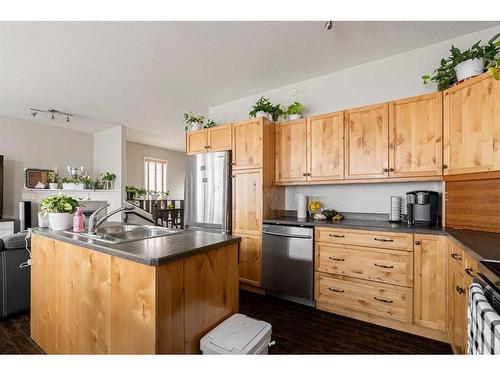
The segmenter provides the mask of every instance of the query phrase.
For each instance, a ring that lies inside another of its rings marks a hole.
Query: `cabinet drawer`
[[[393,249],[409,251],[413,251],[413,235],[405,233],[395,233],[375,231],[367,231],[317,227],[316,230],[315,237],[316,241],[350,245],[364,246],[388,249]]]
[[[316,300],[321,302],[332,303],[347,308],[407,322],[412,322],[412,306],[413,292],[411,288],[401,287],[384,284],[378,282],[357,280],[346,277],[326,274],[318,272],[315,274],[316,282]]]
[[[316,252],[316,269],[319,271],[369,280],[411,287],[413,280],[413,258],[412,253],[406,252],[373,248],[352,246],[348,245],[332,244],[318,242],[315,244]]]

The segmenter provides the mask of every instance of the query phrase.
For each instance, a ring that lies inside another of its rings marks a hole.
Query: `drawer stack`
[[[412,322],[413,300],[413,235],[405,233],[396,233],[355,230],[320,227],[316,228],[315,255],[315,290],[318,307],[329,306],[331,311],[338,307],[410,323]]]

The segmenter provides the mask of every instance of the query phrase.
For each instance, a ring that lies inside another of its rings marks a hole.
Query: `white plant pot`
[[[58,189],[58,185],[59,187],[58,183],[49,183],[49,189],[54,190]]]
[[[191,131],[197,131],[202,129],[203,128],[203,124],[201,123],[191,123]]]
[[[300,114],[293,114],[288,116],[288,120],[297,120],[301,118],[302,118],[302,114],[298,113]]]
[[[49,216],[49,220],[50,228],[53,230],[59,231],[66,230],[70,229],[73,225],[73,220],[74,214],[70,213],[49,213],[48,216]]]
[[[84,184],[80,183],[81,184],[69,183],[63,183],[63,187],[62,185],[63,190],[84,190],[85,187]]]
[[[255,116],[256,118],[260,117],[264,117],[270,120],[272,120],[272,115],[264,111],[258,111]]]
[[[455,69],[457,77],[457,81],[460,82],[466,79],[482,74],[484,70],[484,61],[481,57],[477,59],[470,59],[462,62],[455,66]]]

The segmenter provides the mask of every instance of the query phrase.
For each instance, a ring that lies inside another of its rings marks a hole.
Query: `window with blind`
[[[144,189],[159,192],[167,192],[167,161],[158,159],[144,158]]]

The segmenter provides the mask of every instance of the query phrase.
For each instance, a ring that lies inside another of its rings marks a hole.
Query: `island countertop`
[[[216,248],[227,245],[239,242],[241,238],[223,234],[198,231],[183,231],[177,234],[122,243],[110,244],[95,240],[82,238],[62,231],[56,231],[46,228],[33,228],[33,234],[42,236],[69,243],[86,248],[146,265],[158,266],[164,263],[190,256]]]

